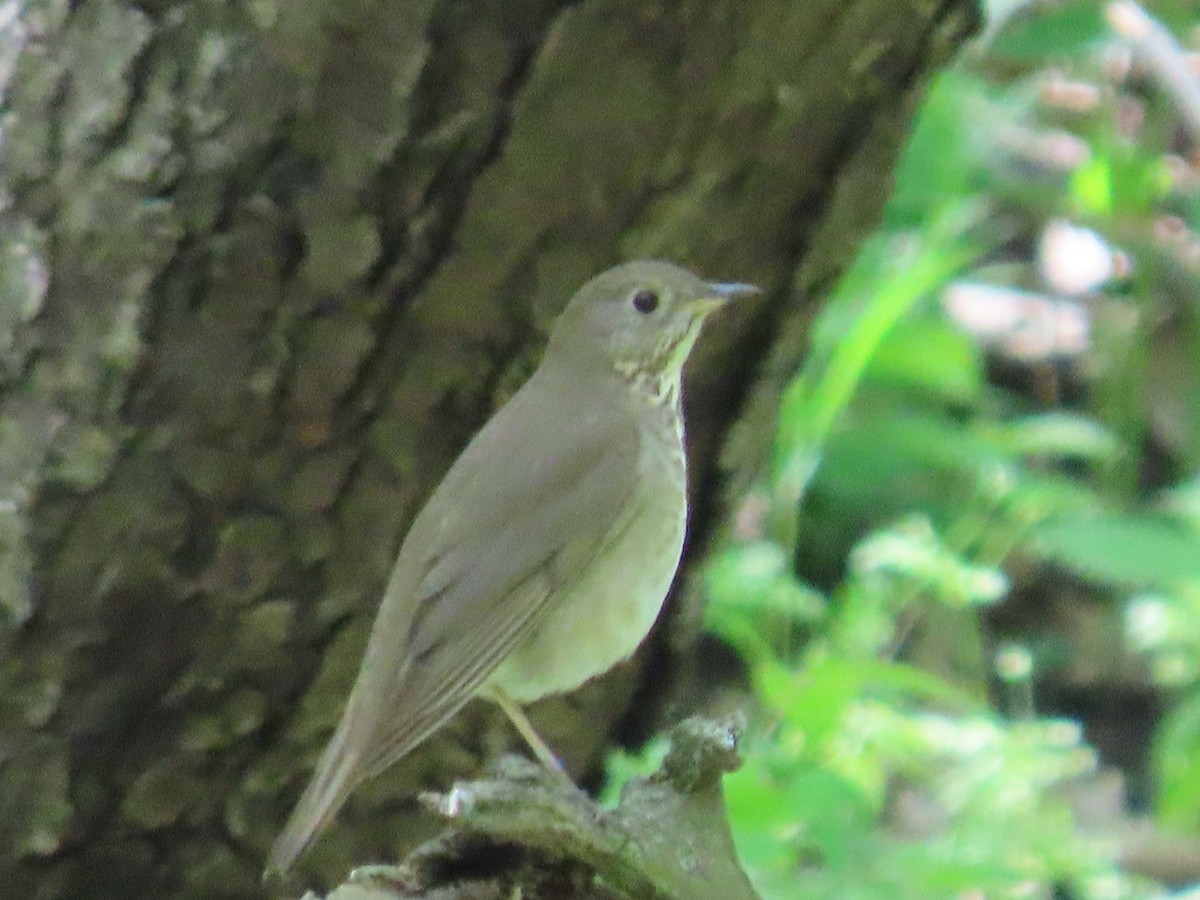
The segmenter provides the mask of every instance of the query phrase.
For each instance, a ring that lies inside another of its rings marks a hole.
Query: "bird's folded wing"
[[[581,570],[620,529],[638,478],[639,432],[633,413],[582,402],[570,384],[563,384],[564,396],[534,386],[532,380],[490,421],[459,458],[409,531],[388,583],[347,708],[308,785],[272,850],[267,869],[284,872],[334,815],[357,784],[391,764],[437,728],[466,703],[534,622],[538,610]]]
[[[376,694],[384,706],[362,765],[370,773],[382,769],[463,706],[518,641],[527,634],[539,609],[576,577],[623,527],[638,475],[639,438],[636,420],[630,416],[600,413],[586,419],[575,415],[570,427],[543,431],[539,447],[530,446],[535,435],[507,430],[508,415],[492,421],[486,442],[474,441],[438,490],[455,501],[451,508],[433,498],[427,508],[437,519],[415,522],[396,567],[417,566],[421,579],[409,597],[386,596],[383,603],[410,607],[404,641],[372,636],[372,643],[397,641],[390,649],[403,655]],[[475,448],[484,447],[490,460],[511,460],[511,464],[472,465]],[[413,582],[399,574],[390,587],[406,587]],[[408,549],[425,550],[417,560]],[[394,628],[404,623],[394,620],[385,627]]]

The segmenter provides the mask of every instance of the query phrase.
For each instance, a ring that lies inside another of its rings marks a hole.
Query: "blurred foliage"
[[[1129,681],[1159,692],[1167,711],[1147,741],[1157,822],[1196,837],[1200,826],[1200,249],[1200,106],[1200,13],[1193,2],[1154,6],[1152,19],[1132,2],[997,4],[985,36],[930,90],[901,166],[885,221],[813,324],[809,359],[783,398],[772,460],[740,508],[732,533],[706,570],[710,626],[746,658],[761,713],[748,738],[745,767],[727,780],[727,796],[740,853],[766,898],[1164,897],[1166,889],[1120,865],[1116,825],[1082,820],[1070,790],[1095,778],[1099,763],[1078,722],[1038,709],[1043,683]],[[1002,626],[1045,597],[1076,605],[1071,616]]]

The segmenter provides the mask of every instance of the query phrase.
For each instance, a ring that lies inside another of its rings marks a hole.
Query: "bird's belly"
[[[567,593],[549,600],[542,620],[499,665],[487,682],[522,703],[576,688],[630,656],[646,636],[658,616],[677,569],[684,538],[687,502],[681,485],[678,490],[665,489],[663,480],[652,486],[643,485],[628,525],[608,544]]]

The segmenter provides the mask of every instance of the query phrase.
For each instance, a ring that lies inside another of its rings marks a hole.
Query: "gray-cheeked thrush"
[[[524,718],[519,705],[575,688],[631,655],[654,624],[676,571],[683,545],[687,507],[683,422],[680,404],[682,368],[707,315],[732,297],[757,292],[749,285],[709,283],[669,263],[640,260],[611,268],[581,287],[554,324],[542,363],[521,389],[489,420],[458,458],[414,521],[399,551],[346,710],[304,793],[271,851],[267,871],[284,873],[334,816],[358,784],[392,765],[479,694],[498,701],[543,761],[554,759]]]

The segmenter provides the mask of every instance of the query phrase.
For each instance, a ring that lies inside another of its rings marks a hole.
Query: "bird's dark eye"
[[[651,289],[644,288],[638,290],[633,294],[631,302],[634,308],[640,313],[645,314],[649,314],[655,311],[659,305],[659,295]]]

